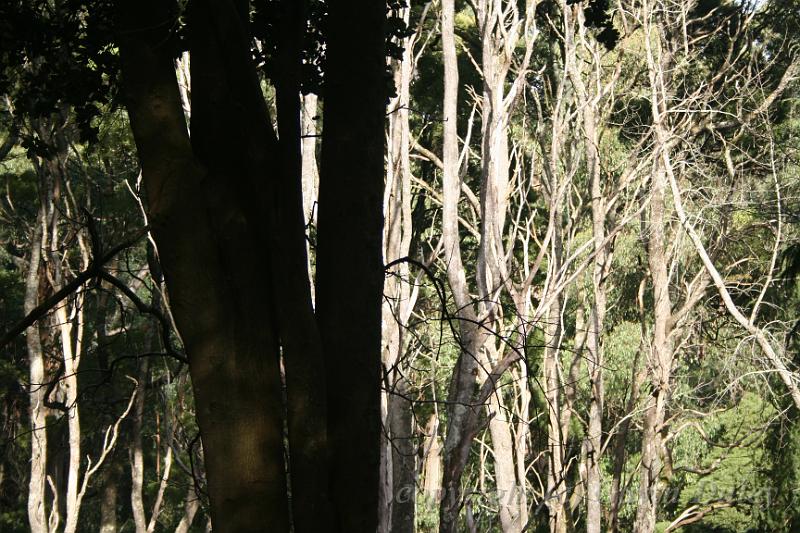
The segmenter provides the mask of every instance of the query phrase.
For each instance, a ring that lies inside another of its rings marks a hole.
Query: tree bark
[[[661,434],[664,422],[666,403],[669,393],[673,350],[671,346],[669,324],[671,316],[671,305],[669,291],[669,279],[665,246],[665,217],[664,194],[666,182],[663,166],[656,160],[653,173],[648,245],[648,255],[654,299],[654,321],[649,364],[653,389],[645,413],[642,440],[642,451],[638,505],[635,524],[635,530],[639,533],[653,533],[656,521],[658,489],[662,464],[661,457]]]
[[[577,103],[582,109],[583,141],[591,195],[591,212],[592,234],[595,254],[592,271],[592,301],[587,334],[587,365],[590,394],[587,435],[586,527],[587,533],[600,533],[602,525],[601,477],[602,429],[604,389],[603,380],[603,348],[604,326],[607,304],[605,281],[609,266],[610,256],[606,249],[606,204],[601,177],[599,146],[600,141],[598,107],[601,95],[591,88],[601,86],[602,80],[600,75],[599,52],[589,48],[588,53],[593,59],[589,83],[585,83],[578,63],[580,59],[577,54],[567,59],[569,74],[576,91]],[[571,14],[576,23],[567,30],[576,29],[582,42],[587,43],[582,7],[578,4]]]
[[[310,93],[302,96],[301,117],[302,139],[301,143],[302,157],[302,175],[303,209],[306,225],[316,224],[316,206],[318,197],[319,175],[316,152],[317,148],[317,129],[318,95]]]
[[[26,341],[29,365],[29,412],[31,428],[31,447],[30,476],[27,503],[29,525],[32,533],[48,533],[48,527],[45,498],[47,463],[46,409],[44,403],[46,390],[44,360],[38,323],[34,323],[26,332]],[[27,315],[38,305],[40,280],[39,273],[41,258],[42,239],[45,210],[41,204],[38,214],[31,244],[31,250],[25,284],[24,311]]]
[[[130,439],[130,452],[131,492],[130,496],[133,521],[136,533],[147,533],[147,520],[145,508],[143,491],[144,481],[144,457],[142,443],[142,431],[144,420],[146,392],[147,388],[148,364],[147,358],[143,358],[139,363],[137,379],[139,390],[135,400]]]
[[[385,80],[385,34],[386,2],[371,0],[332,3],[329,7],[327,42],[327,67],[324,94],[324,127],[320,176],[320,200],[317,260],[316,306],[318,322],[325,350],[328,410],[328,436],[331,455],[330,492],[336,518],[328,530],[357,533],[375,531],[378,525],[378,500],[381,428],[380,398],[381,332],[381,303],[384,281],[382,266],[382,211],[384,164]]]
[[[99,529],[100,533],[117,533],[118,529],[117,514],[117,503],[119,495],[119,490],[118,485],[121,474],[122,466],[115,453],[115,457],[110,457],[110,461],[103,473],[101,480],[102,485],[100,499],[100,525]]]
[[[172,59],[169,5],[159,2],[134,3],[126,0],[118,4],[119,37],[127,104],[145,182],[150,218],[171,299],[171,306],[189,356],[199,427],[202,434],[212,518],[216,531],[259,532],[269,528],[285,532],[289,526],[283,447],[281,385],[278,370],[277,341],[269,308],[270,294],[261,281],[261,266],[268,263],[241,208],[234,201],[235,186],[244,187],[240,179],[227,181],[212,160],[207,171],[195,158],[189,140]],[[203,145],[203,129],[225,126],[210,120],[214,110],[192,111],[193,142]],[[214,81],[205,79],[202,66],[194,75],[193,106],[203,106],[205,85]],[[208,57],[192,54],[192,64],[214,63],[213,37],[208,34]],[[224,146],[215,145],[203,154],[224,153]],[[249,51],[241,50],[237,60],[249,62]],[[242,130],[236,125],[229,125],[228,134]]]
[[[194,485],[190,485],[185,496],[184,507],[184,513],[180,521],[175,530],[175,533],[188,533],[197,512],[200,506],[200,501],[196,494]]]
[[[442,223],[443,258],[447,268],[447,278],[455,303],[458,322],[460,353],[454,369],[448,395],[448,422],[443,451],[444,466],[440,507],[439,533],[455,533],[462,503],[461,477],[467,462],[470,444],[473,436],[469,434],[467,423],[473,410],[481,407],[471,405],[479,366],[477,354],[482,342],[479,338],[477,320],[471,301],[462,259],[459,234],[458,208],[460,193],[459,162],[457,129],[458,83],[458,69],[454,28],[455,9],[453,0],[443,0],[441,21],[442,45],[444,64],[443,127],[443,178]]]
[[[671,339],[672,321],[672,305],[669,290],[669,283],[665,195],[667,180],[661,152],[668,149],[666,136],[667,118],[663,111],[665,97],[663,78],[667,57],[662,53],[660,28],[653,26],[654,15],[645,3],[642,16],[646,18],[645,33],[654,39],[645,39],[655,142],[651,178],[650,216],[648,225],[647,252],[654,301],[653,330],[648,365],[651,378],[652,390],[645,413],[643,424],[639,494],[637,512],[634,526],[637,533],[652,533],[655,528],[658,506],[658,491],[662,466],[662,434],[665,418],[666,404],[670,393],[673,352]]]
[[[246,2],[196,0],[190,4],[188,18],[192,84],[191,141],[188,135],[172,59],[174,4],[118,2],[119,38],[128,109],[142,167],[153,234],[158,246],[175,319],[187,350],[205,456],[212,520],[217,531],[289,530],[289,519],[284,451],[289,455],[295,531],[373,531],[376,524],[379,416],[381,260],[384,92],[384,2],[330,7],[327,39],[326,100],[321,193],[330,206],[321,212],[318,255],[318,314],[315,318],[307,270],[303,206],[299,76],[301,64],[300,43],[306,26],[302,3],[282,1],[275,74],[279,136],[275,133],[251,57]],[[284,405],[279,359],[286,369]],[[353,21],[362,21],[366,32],[351,32]],[[370,50],[365,61],[351,61],[366,48]],[[328,504],[328,489],[336,496],[334,507]],[[284,421],[288,421],[288,451],[285,444]]]
[[[382,403],[387,408],[383,422],[385,439],[382,449],[382,503],[381,530],[396,533],[413,533],[415,521],[416,481],[417,476],[413,403],[407,398],[411,391],[408,373],[411,369],[405,354],[407,321],[413,306],[408,262],[399,262],[386,274],[382,315],[383,329],[383,364],[386,375]],[[413,69],[413,41],[407,37],[402,43],[404,49],[402,58],[391,62],[394,83],[397,95],[389,104],[386,180],[384,195],[384,259],[387,264],[409,256],[412,233],[411,202],[410,128],[409,124],[410,86]],[[409,23],[410,7],[402,9],[401,15],[405,23]]]

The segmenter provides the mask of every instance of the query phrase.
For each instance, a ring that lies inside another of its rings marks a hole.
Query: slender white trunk
[[[438,434],[439,423],[437,414],[435,412],[429,420],[425,428],[425,435],[422,474],[423,481],[422,492],[427,499],[432,502],[437,502],[441,492],[442,474],[442,459],[441,455],[442,447],[441,439]]]
[[[200,506],[200,501],[196,494],[194,485],[190,485],[185,496],[184,507],[184,513],[178,525],[175,530],[175,533],[187,533],[193,522],[196,514]]]
[[[144,479],[144,466],[142,442],[142,430],[144,415],[144,410],[146,383],[146,379],[148,372],[148,362],[145,357],[139,364],[138,380],[140,391],[135,398],[133,427],[130,442],[131,494],[131,507],[136,533],[147,533],[147,521],[145,510],[143,491]]]
[[[316,94],[310,93],[302,96],[301,103],[301,150],[303,211],[306,224],[316,223],[316,204],[318,195],[319,175],[316,156],[317,140],[317,126],[316,122],[318,110],[318,98]]]
[[[55,317],[60,329],[62,353],[64,361],[64,375],[61,382],[65,395],[65,404],[67,409],[69,454],[66,499],[66,517],[64,529],[64,533],[74,533],[77,528],[79,512],[78,494],[81,457],[81,433],[80,418],[78,406],[78,371],[80,360],[80,355],[73,345],[73,325],[64,305],[56,308]]]
[[[26,329],[26,341],[29,363],[29,391],[30,399],[29,409],[31,429],[31,445],[30,478],[27,504],[29,525],[32,533],[48,533],[48,526],[45,499],[47,451],[46,416],[44,397],[46,389],[44,362],[38,323]],[[33,236],[25,289],[24,311],[27,315],[38,305],[39,285],[40,281],[39,274],[44,226],[44,207],[40,210]]]

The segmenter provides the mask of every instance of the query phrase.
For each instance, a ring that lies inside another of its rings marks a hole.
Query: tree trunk
[[[100,500],[100,520],[99,533],[117,533],[118,529],[117,518],[118,483],[121,472],[121,466],[115,457],[110,457],[111,461],[106,468],[103,474],[101,484],[102,484]]]
[[[393,482],[393,493],[391,528],[392,533],[415,533],[416,477],[417,471],[416,452],[413,418],[413,406],[410,401],[406,399],[410,391],[408,387],[409,383],[404,377],[397,381],[396,390],[397,394],[392,396],[389,403],[390,429],[393,440],[392,474]]]
[[[649,364],[653,389],[644,418],[644,426],[642,438],[642,451],[639,494],[635,528],[638,533],[652,533],[655,527],[658,497],[658,486],[661,470],[661,432],[663,428],[666,403],[669,393],[672,358],[669,325],[671,314],[671,305],[669,291],[669,279],[665,246],[665,219],[664,194],[666,182],[663,166],[656,160],[653,175],[648,244],[648,255],[654,298],[654,321]]]
[[[668,149],[666,134],[667,118],[662,112],[665,98],[663,77],[667,58],[660,53],[661,37],[659,29],[652,26],[654,15],[645,8],[642,16],[646,18],[645,32],[654,36],[654,42],[646,38],[647,59],[655,142],[651,180],[650,217],[648,226],[647,249],[654,303],[653,330],[648,365],[651,377],[652,390],[644,417],[643,427],[639,494],[635,526],[636,533],[652,533],[655,528],[658,506],[658,491],[662,465],[662,434],[665,417],[666,404],[670,393],[673,352],[671,340],[672,305],[669,290],[669,283],[665,195],[667,180],[661,152]]]
[[[603,380],[603,348],[604,326],[607,304],[605,280],[609,268],[610,256],[606,249],[606,204],[601,177],[599,146],[600,138],[598,131],[599,124],[598,105],[600,96],[592,88],[599,86],[602,82],[599,70],[601,65],[593,64],[594,70],[589,73],[590,77],[589,84],[585,83],[577,63],[580,59],[576,56],[568,59],[570,72],[577,94],[578,104],[583,110],[584,147],[591,194],[592,234],[595,254],[592,272],[592,283],[593,297],[587,333],[587,365],[590,393],[587,434],[587,442],[586,527],[587,533],[600,533],[602,524],[601,480],[602,427],[604,391]],[[587,42],[582,7],[576,6],[577,26],[582,42]],[[595,50],[588,50],[592,57],[601,57]]]
[[[317,126],[318,98],[316,94],[310,93],[302,96],[301,117],[302,139],[301,143],[302,159],[302,175],[303,209],[306,225],[316,224],[316,206],[318,197],[319,175],[316,152],[317,146]]]
[[[200,506],[200,501],[196,494],[196,490],[194,485],[190,485],[185,496],[184,509],[184,513],[178,525],[175,530],[175,533],[188,533],[197,512]]]
[[[458,70],[454,29],[454,0],[443,0],[441,21],[444,71],[443,122],[443,190],[442,223],[443,258],[447,268],[448,282],[454,298],[457,311],[460,353],[454,369],[448,395],[448,421],[443,452],[444,465],[439,525],[439,533],[456,533],[458,525],[458,518],[462,505],[461,477],[467,462],[472,436],[467,423],[477,406],[472,406],[472,398],[476,384],[478,368],[478,352],[484,342],[477,328],[477,319],[471,301],[461,254],[458,220],[458,208],[460,193],[459,162],[457,128],[458,82]]]
[[[382,266],[382,211],[384,164],[385,78],[385,35],[386,1],[355,0],[329,5],[327,44],[327,65],[324,99],[324,131],[322,143],[316,297],[317,318],[325,350],[328,403],[328,435],[331,454],[330,491],[336,518],[329,530],[358,533],[375,531],[378,525],[378,505],[381,427],[380,399],[381,351],[381,306],[384,282]]]
[[[322,192],[330,207],[321,211],[318,256],[319,316],[315,318],[308,278],[303,209],[299,74],[302,64],[300,47],[305,21],[302,3],[282,1],[275,74],[279,137],[275,132],[251,57],[246,7],[239,2],[198,0],[189,5],[192,92],[191,141],[187,132],[173,64],[171,25],[176,6],[153,1],[119,4],[119,37],[128,110],[142,167],[153,234],[159,250],[174,315],[188,355],[205,458],[212,519],[217,531],[289,530],[285,451],[290,459],[295,531],[372,531],[376,527],[379,435],[380,307],[383,279],[381,255],[384,95],[384,34],[385,4],[368,2],[329,9],[322,179]],[[327,490],[336,495],[337,520],[332,520]],[[286,369],[284,406],[279,359]],[[370,50],[365,61],[354,62],[351,57],[364,55],[364,45]],[[354,20],[370,31],[351,32]],[[288,451],[283,427],[288,417]]]
[[[549,511],[550,533],[565,533],[567,529],[566,503],[568,490],[566,475],[565,456],[567,443],[563,423],[561,391],[562,387],[560,354],[561,330],[561,298],[556,298],[550,306],[546,316],[545,334],[546,344],[543,365],[544,383],[548,414],[548,465],[545,503]],[[555,244],[555,248],[560,248],[560,244]],[[560,236],[554,240],[560,241]]]
[[[302,96],[301,111],[301,134],[302,178],[301,176],[304,220],[307,234],[309,231],[309,227],[317,224],[317,207],[319,184],[319,173],[317,161],[317,131],[318,95],[310,93]],[[311,258],[311,244],[310,239],[306,239],[306,252],[308,260],[308,276],[312,301],[315,299],[315,290],[313,282],[314,274]]]
[[[230,180],[212,160],[207,171],[195,159],[187,132],[170,49],[169,7],[161,2],[129,3],[120,3],[120,44],[128,109],[142,167],[151,222],[170,295],[172,309],[189,357],[199,425],[203,441],[212,519],[217,532],[259,532],[269,528],[285,532],[289,527],[283,445],[283,420],[277,344],[269,302],[270,293],[261,281],[264,265],[270,264],[262,246],[256,245],[255,230],[233,198],[244,186],[242,176]],[[204,91],[213,92],[214,77],[203,79],[214,67],[214,32],[204,36],[211,50],[192,55],[193,83],[192,106],[205,102]],[[205,128],[218,128],[231,135],[242,130],[239,124],[214,123],[212,110],[192,110],[193,141],[202,147]],[[231,59],[249,63],[249,53],[245,47]],[[217,150],[228,157],[224,147],[216,144],[201,152],[210,156]],[[230,30],[231,16],[217,20]],[[203,5],[193,21],[200,24]]]
[[[34,323],[26,332],[26,341],[29,364],[29,410],[31,429],[31,447],[30,476],[27,503],[29,525],[32,533],[48,533],[48,528],[45,497],[47,462],[47,445],[45,395],[47,389],[44,365],[44,360],[38,323]],[[39,274],[45,209],[41,204],[31,243],[31,250],[25,284],[24,311],[27,315],[38,305],[40,280]]]
[[[142,433],[147,385],[148,369],[148,361],[146,357],[139,361],[137,379],[139,389],[135,400],[130,439],[130,444],[131,502],[132,515],[136,533],[147,533],[147,520],[145,508],[143,491],[144,483],[144,460],[142,442]]]
[[[410,392],[409,362],[405,356],[406,342],[405,330],[413,305],[410,293],[409,264],[401,261],[388,272],[385,280],[382,318],[383,324],[383,361],[388,389],[383,392],[386,409],[384,424],[386,440],[382,449],[382,508],[381,529],[395,533],[413,533],[416,493],[416,463],[413,404],[407,399]],[[384,198],[384,258],[386,263],[409,256],[412,233],[411,204],[410,128],[409,124],[410,86],[413,68],[412,43],[408,38],[402,43],[404,47],[403,57],[391,63],[397,96],[389,104],[387,159]],[[411,8],[404,8],[400,14],[407,25]]]
[[[442,459],[441,454],[442,446],[438,431],[439,426],[438,415],[434,412],[425,428],[425,433],[423,461],[422,471],[423,481],[422,491],[425,497],[432,503],[437,503],[441,495],[442,469]]]

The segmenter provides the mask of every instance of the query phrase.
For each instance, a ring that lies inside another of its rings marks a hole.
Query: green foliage
[[[707,527],[720,532],[739,532],[756,531],[758,527],[757,516],[771,505],[775,487],[760,475],[769,461],[766,427],[775,416],[775,410],[757,394],[747,391],[735,405],[713,416],[693,421],[676,438],[672,447],[673,475],[665,492],[678,496],[674,502],[669,502],[675,510],[673,518],[692,505],[704,510],[718,504],[723,507],[710,512],[703,518],[702,526],[689,526],[689,531],[705,531]]]

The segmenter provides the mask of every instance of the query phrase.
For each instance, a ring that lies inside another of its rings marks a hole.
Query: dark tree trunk
[[[349,533],[374,532],[377,527],[381,422],[379,403],[381,352],[381,303],[383,287],[382,252],[382,209],[384,164],[385,76],[384,33],[386,2],[373,0],[332,1],[329,7],[322,149],[316,291],[318,321],[325,349],[328,396],[328,428],[332,457],[330,486],[338,530]]]
[[[191,141],[185,123],[173,62],[175,51],[171,30],[178,11],[173,3],[118,1],[119,39],[128,109],[142,167],[153,234],[157,243],[172,307],[189,359],[206,466],[214,532],[288,531],[292,520],[297,533],[323,531],[374,531],[377,518],[381,305],[383,283],[382,244],[383,133],[385,99],[384,24],[386,3],[366,1],[330,6],[328,28],[322,206],[318,262],[319,317],[315,317],[308,278],[301,187],[299,100],[304,4],[283,0],[276,38],[278,131],[276,136],[251,55],[247,21],[247,2],[195,0],[190,4],[188,20],[192,75]],[[290,517],[285,457],[289,455],[293,521]],[[285,400],[278,363],[285,363]],[[364,29],[353,33],[353,23]]]
[[[302,193],[302,170],[300,108],[301,62],[301,39],[305,22],[305,2],[298,0],[283,0],[279,33],[278,73],[276,80],[278,131],[280,139],[280,175],[275,187],[275,202],[270,210],[273,241],[273,282],[286,375],[292,502],[295,531],[301,533],[323,531],[330,526],[331,512],[328,496],[326,390],[323,351],[313,307],[309,280]]]
[[[238,163],[226,157],[226,166],[214,154],[226,154],[217,137],[203,130],[221,127],[213,109],[204,108],[202,102],[224,89],[225,79],[204,78],[202,68],[193,91],[193,102],[199,106],[193,111],[193,145],[210,147],[203,151],[205,168],[195,159],[187,132],[174,69],[169,28],[175,14],[159,1],[138,2],[120,1],[120,44],[128,109],[142,167],[152,225],[171,298],[172,308],[189,357],[199,425],[203,440],[212,518],[216,532],[287,531],[289,526],[284,460],[282,403],[277,340],[268,303],[271,295],[261,280],[266,251],[256,240],[257,233],[236,201],[245,188],[242,177],[229,170]],[[222,63],[213,33],[209,35],[205,58],[201,52],[195,60],[210,70]],[[227,132],[232,137],[243,129],[234,121]]]

